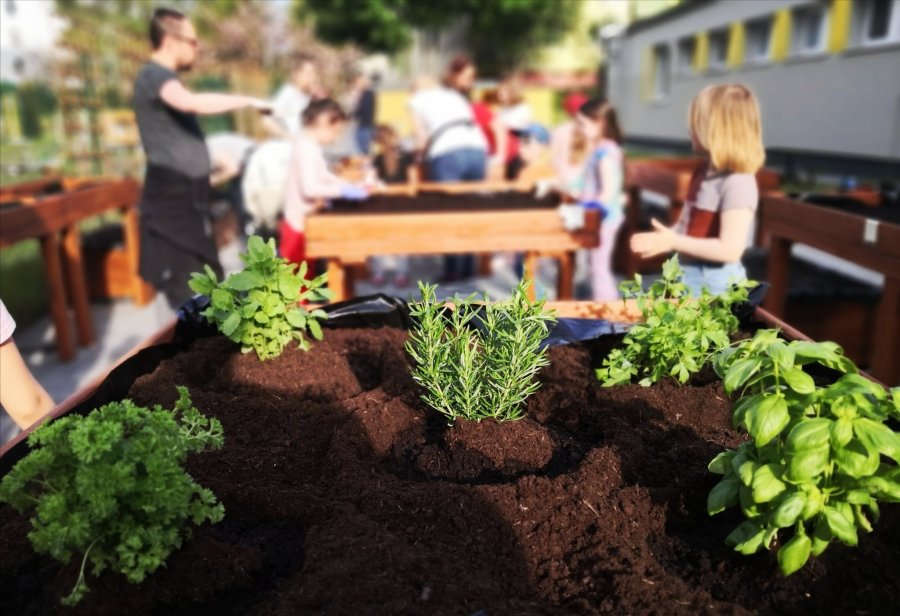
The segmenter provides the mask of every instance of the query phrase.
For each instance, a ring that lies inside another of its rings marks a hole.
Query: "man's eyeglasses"
[[[178,40],[186,43],[190,45],[195,48],[199,47],[199,42],[197,38],[187,36],[175,31],[167,30],[166,31],[167,34]]]

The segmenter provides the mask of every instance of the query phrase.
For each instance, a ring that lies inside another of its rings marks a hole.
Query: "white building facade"
[[[617,108],[626,134],[638,141],[687,144],[687,113],[692,98],[706,85],[721,83],[743,83],[753,90],[761,102],[765,145],[770,152],[789,152],[870,160],[887,169],[900,160],[900,0],[695,0],[655,17],[633,23],[615,43],[610,65],[610,98]]]

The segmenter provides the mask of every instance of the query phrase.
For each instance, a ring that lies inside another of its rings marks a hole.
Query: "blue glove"
[[[609,213],[608,209],[602,202],[594,200],[596,201],[582,201],[578,203],[587,210],[598,210],[602,221]]]
[[[358,201],[366,199],[369,195],[365,189],[359,186],[347,183],[342,185],[341,190],[341,199]]]

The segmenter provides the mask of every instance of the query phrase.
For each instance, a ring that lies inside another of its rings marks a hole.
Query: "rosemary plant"
[[[555,316],[544,309],[544,301],[530,301],[527,297],[527,283],[522,282],[516,287],[510,300],[492,304],[486,297],[484,303],[478,302],[474,295],[464,298],[454,297],[451,307],[435,300],[436,287],[419,282],[422,302],[412,306],[411,313],[418,323],[411,332],[406,347],[416,364],[411,376],[423,389],[422,399],[451,421],[460,418],[478,421],[488,418],[500,421],[514,420],[523,417],[525,399],[540,388],[540,384],[536,377],[540,369],[549,363],[546,349],[541,349],[541,343],[548,333],[548,324],[555,321]]]

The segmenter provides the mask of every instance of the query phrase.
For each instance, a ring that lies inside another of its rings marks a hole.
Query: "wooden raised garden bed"
[[[35,555],[26,539],[27,519],[0,505],[0,590],[11,614],[600,614],[890,613],[898,602],[900,519],[896,506],[885,506],[875,533],[861,537],[858,549],[835,546],[791,578],[781,578],[771,552],[745,558],[722,542],[742,517],[735,511],[709,518],[705,498],[717,479],[706,466],[723,447],[735,447],[746,437],[732,429],[731,402],[718,381],[701,376],[682,388],[667,381],[648,388],[632,385],[602,389],[592,370],[619,338],[612,337],[552,348],[540,390],[527,401],[527,418],[513,423],[458,423],[450,427],[421,401],[410,376],[402,328],[329,329],[308,354],[292,349],[265,363],[217,335],[150,349],[120,368],[124,392],[98,390],[98,395],[129,396],[138,404],[173,403],[176,385],[187,385],[197,408],[223,422],[225,448],[189,459],[188,471],[198,482],[214,491],[227,510],[222,523],[198,527],[189,541],[139,587],[111,573],[89,580],[91,591],[75,609],[58,607],[58,599],[70,589],[78,568]],[[563,316],[633,318],[620,305],[554,304]],[[21,444],[0,456],[4,471],[23,453]],[[171,326],[151,341],[171,340]],[[757,318],[771,326],[767,312],[757,311]]]
[[[540,200],[525,192],[506,191],[487,194],[473,192],[478,186],[446,184],[446,192],[419,192],[414,196],[404,195],[406,188],[394,189],[394,194],[373,197],[364,202],[335,202],[330,210],[309,216],[306,221],[307,254],[328,260],[329,285],[339,300],[352,296],[354,266],[363,265],[368,257],[389,254],[410,255],[482,252],[488,247],[493,251],[525,251],[526,276],[532,276],[540,256],[553,256],[559,261],[558,298],[571,299],[573,294],[574,252],[579,249],[596,247],[599,242],[599,217],[596,211],[587,211],[585,228],[577,232],[566,231],[556,207],[560,204],[557,196],[551,196]],[[428,185],[431,191],[439,185]]]

